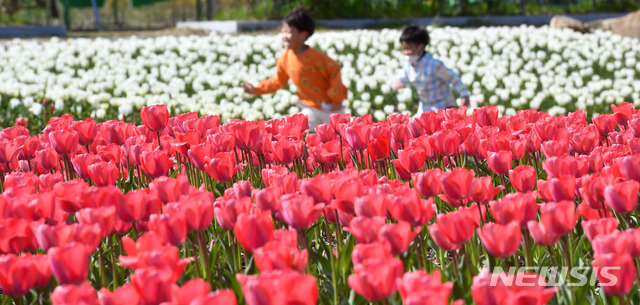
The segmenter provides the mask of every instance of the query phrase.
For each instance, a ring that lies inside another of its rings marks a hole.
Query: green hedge
[[[83,8],[92,7],[92,0],[62,0],[62,4],[68,3],[69,7],[72,8]],[[105,0],[96,0],[97,4],[98,7],[102,7],[104,4]]]

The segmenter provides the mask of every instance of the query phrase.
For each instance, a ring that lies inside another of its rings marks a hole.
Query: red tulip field
[[[321,125],[311,134],[307,117],[301,114],[265,121],[232,120],[222,125],[220,117],[183,113],[171,117],[165,105],[145,106],[140,113],[141,125],[116,120],[103,122],[66,115],[50,118],[44,130],[29,130],[19,125],[0,130],[0,304],[173,304],[177,305],[216,304],[280,305],[335,304],[474,304],[483,305],[568,304],[639,304],[640,216],[637,205],[640,186],[640,112],[626,102],[588,120],[584,110],[557,117],[532,109],[499,118],[497,106],[477,107],[469,116],[466,107],[425,113],[418,117],[392,113],[383,121],[374,122],[372,116],[331,115],[331,124]]]

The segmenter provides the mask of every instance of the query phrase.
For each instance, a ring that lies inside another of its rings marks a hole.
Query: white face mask
[[[408,61],[413,65],[417,65],[418,62],[420,58],[420,56],[416,55],[408,55],[410,56],[406,56]]]

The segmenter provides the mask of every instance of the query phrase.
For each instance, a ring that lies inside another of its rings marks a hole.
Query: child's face
[[[288,49],[297,50],[303,46],[306,39],[309,33],[305,31],[300,31],[296,28],[287,24],[283,21],[281,29],[281,37],[285,48]]]
[[[422,51],[423,51],[425,47],[424,44],[419,44],[412,42],[403,42],[401,43],[402,53],[406,56],[411,56],[420,55]]]

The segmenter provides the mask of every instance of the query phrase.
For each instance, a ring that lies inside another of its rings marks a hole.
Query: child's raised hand
[[[462,105],[460,106],[469,106],[470,103],[469,98],[468,96],[464,96],[466,97],[461,97]]]
[[[405,87],[404,83],[400,82],[402,81],[395,80],[392,84],[392,89],[396,92],[398,92],[398,90]]]
[[[252,84],[248,83],[242,83],[242,87],[244,88],[244,92],[250,94],[254,94],[255,90],[255,88]]]

